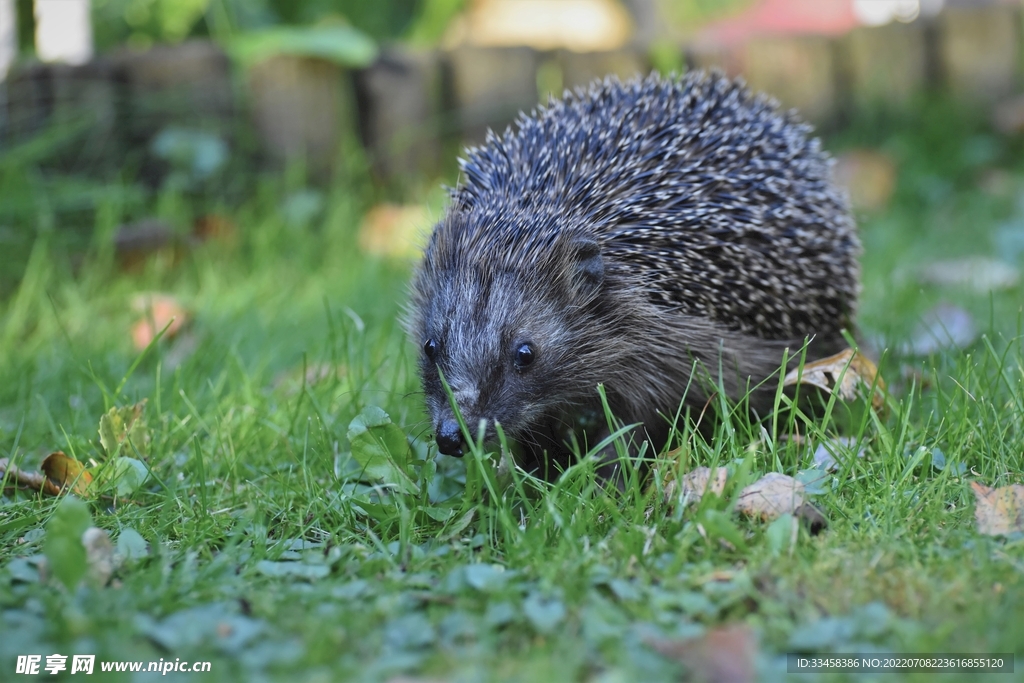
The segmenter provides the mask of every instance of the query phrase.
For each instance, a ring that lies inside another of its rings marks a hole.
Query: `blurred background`
[[[983,305],[990,291],[1006,292],[999,306],[1016,311],[1019,257],[1024,253],[1024,201],[1018,201],[1024,107],[1022,92],[1023,7],[1016,0],[301,0],[0,0],[0,305],[8,342],[28,332],[38,314],[28,313],[63,281],[89,281],[78,295],[87,298],[122,277],[135,278],[128,290],[173,288],[189,277],[193,298],[203,291],[196,259],[247,264],[244,273],[278,273],[268,264],[292,258],[298,274],[322,270],[328,253],[343,250],[329,266],[343,269],[365,254],[401,283],[421,237],[444,206],[443,185],[457,182],[457,153],[550,97],[608,74],[623,76],[718,66],[802,112],[837,156],[836,177],[850,190],[867,246],[864,318],[868,330],[908,332],[923,311],[945,301]],[[374,295],[403,298],[399,286]],[[143,349],[153,335],[141,334],[134,344]]]

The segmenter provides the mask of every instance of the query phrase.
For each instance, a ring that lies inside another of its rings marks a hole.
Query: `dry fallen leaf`
[[[81,497],[86,497],[89,486],[93,479],[92,475],[87,471],[84,464],[68,456],[60,450],[47,456],[41,464],[41,468],[47,479],[51,483],[59,490],[71,486],[72,492]]]
[[[884,409],[884,395],[885,385],[873,362],[863,355],[851,349],[847,349],[837,354],[814,362],[808,363],[789,372],[784,379],[784,387],[798,384],[815,386],[830,392],[835,391],[840,399],[848,401],[857,400],[860,396],[861,387],[875,389],[871,402],[872,407],[877,411]]]
[[[365,217],[360,227],[358,240],[362,251],[372,255],[399,258],[415,258],[421,253],[425,238],[432,223],[427,207],[420,205],[405,205],[381,204],[371,209]]]
[[[784,514],[794,512],[805,503],[804,484],[791,477],[773,471],[742,490],[735,509],[743,514],[765,520],[772,520]]]
[[[977,337],[977,330],[973,318],[969,312],[951,304],[941,303],[930,310],[922,317],[920,322],[912,333],[910,340],[898,347],[902,355],[925,356],[931,355],[948,348],[963,349],[971,345]]]
[[[83,533],[82,543],[85,548],[89,575],[96,584],[102,586],[108,583],[116,567],[116,559],[114,546],[106,531],[95,527],[90,527]]]
[[[646,643],[662,655],[680,662],[685,666],[689,674],[688,680],[704,683],[748,683],[756,680],[756,662],[758,651],[757,636],[750,627],[742,624],[735,624],[713,629],[699,637],[684,640],[648,639]]]
[[[133,325],[131,332],[134,347],[140,351],[148,347],[160,332],[166,328],[163,338],[168,340],[177,335],[190,319],[188,312],[174,297],[166,294],[148,293],[138,295],[132,299],[132,309],[142,314],[142,318]]]
[[[699,467],[684,475],[678,481],[672,480],[667,482],[664,490],[665,504],[672,505],[678,503],[684,507],[697,502],[703,497],[710,483],[711,492],[720,497],[724,491],[727,478],[727,470],[723,467],[715,468],[714,473],[707,467]]]
[[[971,487],[976,497],[975,517],[979,533],[990,535],[1005,535],[1015,532],[1024,531],[1024,485],[1012,485],[999,488],[993,488],[971,481]]]

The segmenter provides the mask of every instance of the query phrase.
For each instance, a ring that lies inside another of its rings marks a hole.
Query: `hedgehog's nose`
[[[436,430],[436,434],[435,438],[440,452],[446,455],[457,457],[463,457],[462,440],[462,434],[457,420],[449,418],[442,421]]]

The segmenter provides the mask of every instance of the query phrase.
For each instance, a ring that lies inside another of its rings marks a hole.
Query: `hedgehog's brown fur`
[[[596,385],[604,383],[612,409],[624,423],[641,422],[655,442],[668,435],[666,415],[674,415],[681,400],[700,407],[717,385],[734,400],[780,368],[785,347],[796,355],[809,338],[808,356],[821,357],[842,347],[841,329],[850,325],[857,299],[859,242],[844,196],[832,185],[829,159],[796,116],[779,112],[776,103],[719,74],[695,73],[676,80],[655,76],[623,83],[610,78],[523,117],[500,138],[490,133],[483,147],[470,149],[449,209],[434,231],[414,281],[409,329],[414,342],[425,349],[420,363],[428,404],[442,452],[461,454],[461,437],[437,370],[441,370],[472,433],[483,419],[492,438],[496,421],[540,463],[544,453],[564,457],[566,436],[600,412]],[[751,407],[764,412],[775,387],[749,395]],[[522,364],[524,344],[532,352],[530,365]]]

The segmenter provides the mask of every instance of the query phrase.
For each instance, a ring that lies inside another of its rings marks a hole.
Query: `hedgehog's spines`
[[[651,291],[652,297],[701,315],[709,313],[728,326],[773,337],[802,336],[835,315],[835,307],[793,315],[801,303],[782,300],[796,295],[779,284],[765,297],[750,286],[716,290],[715,257],[747,259],[746,268],[734,271],[768,285],[786,264],[778,262],[795,239],[848,239],[852,231],[844,196],[829,185],[830,161],[817,139],[808,137],[811,128],[792,112],[781,112],[775,99],[752,93],[741,79],[730,80],[720,73],[691,72],[680,79],[666,79],[654,74],[622,83],[610,76],[523,115],[500,136],[489,130],[484,146],[470,148],[460,162],[464,180],[452,193],[466,208],[483,210],[493,224],[486,232],[504,244],[512,237],[524,240],[517,250],[504,249],[483,239],[470,240],[482,249],[499,252],[501,266],[510,268],[526,256],[530,244],[544,245],[525,229],[524,220],[537,230],[555,205],[560,219],[587,219],[609,252],[619,254],[634,267],[664,268],[669,274],[700,259],[704,276],[693,286],[666,280],[667,289]],[[761,240],[778,231],[777,256],[767,259],[743,246],[747,240]],[[856,280],[854,237],[845,254],[846,282],[839,285],[849,295]],[[643,225],[654,221],[656,232],[645,239]],[[800,282],[801,269],[794,267],[787,277]],[[836,225],[813,227],[816,221],[831,219]],[[661,245],[650,255],[644,242]],[[764,303],[782,305],[774,314]],[[740,307],[729,298],[748,298]],[[653,288],[659,277],[644,277]]]
[[[778,371],[784,348],[795,354],[805,338],[814,337],[813,356],[835,351],[855,311],[859,288],[859,245],[846,197],[831,182],[832,161],[795,113],[781,111],[776,101],[718,73],[691,72],[676,78],[603,79],[521,115],[501,136],[489,131],[483,146],[469,148],[459,161],[461,180],[450,191],[451,205],[433,234],[413,287],[414,299],[409,327],[419,344],[435,335],[446,354],[439,360],[470,425],[480,419],[499,421],[513,436],[558,445],[544,432],[571,419],[573,410],[587,410],[596,385],[604,382],[625,422],[659,423],[658,411],[674,411],[692,383],[691,369],[700,366],[705,374],[725,367],[729,376],[717,377],[734,400],[751,377],[755,383]],[[435,425],[450,411],[432,361],[420,363]],[[543,371],[512,370],[509,353],[524,340],[536,343]]]

